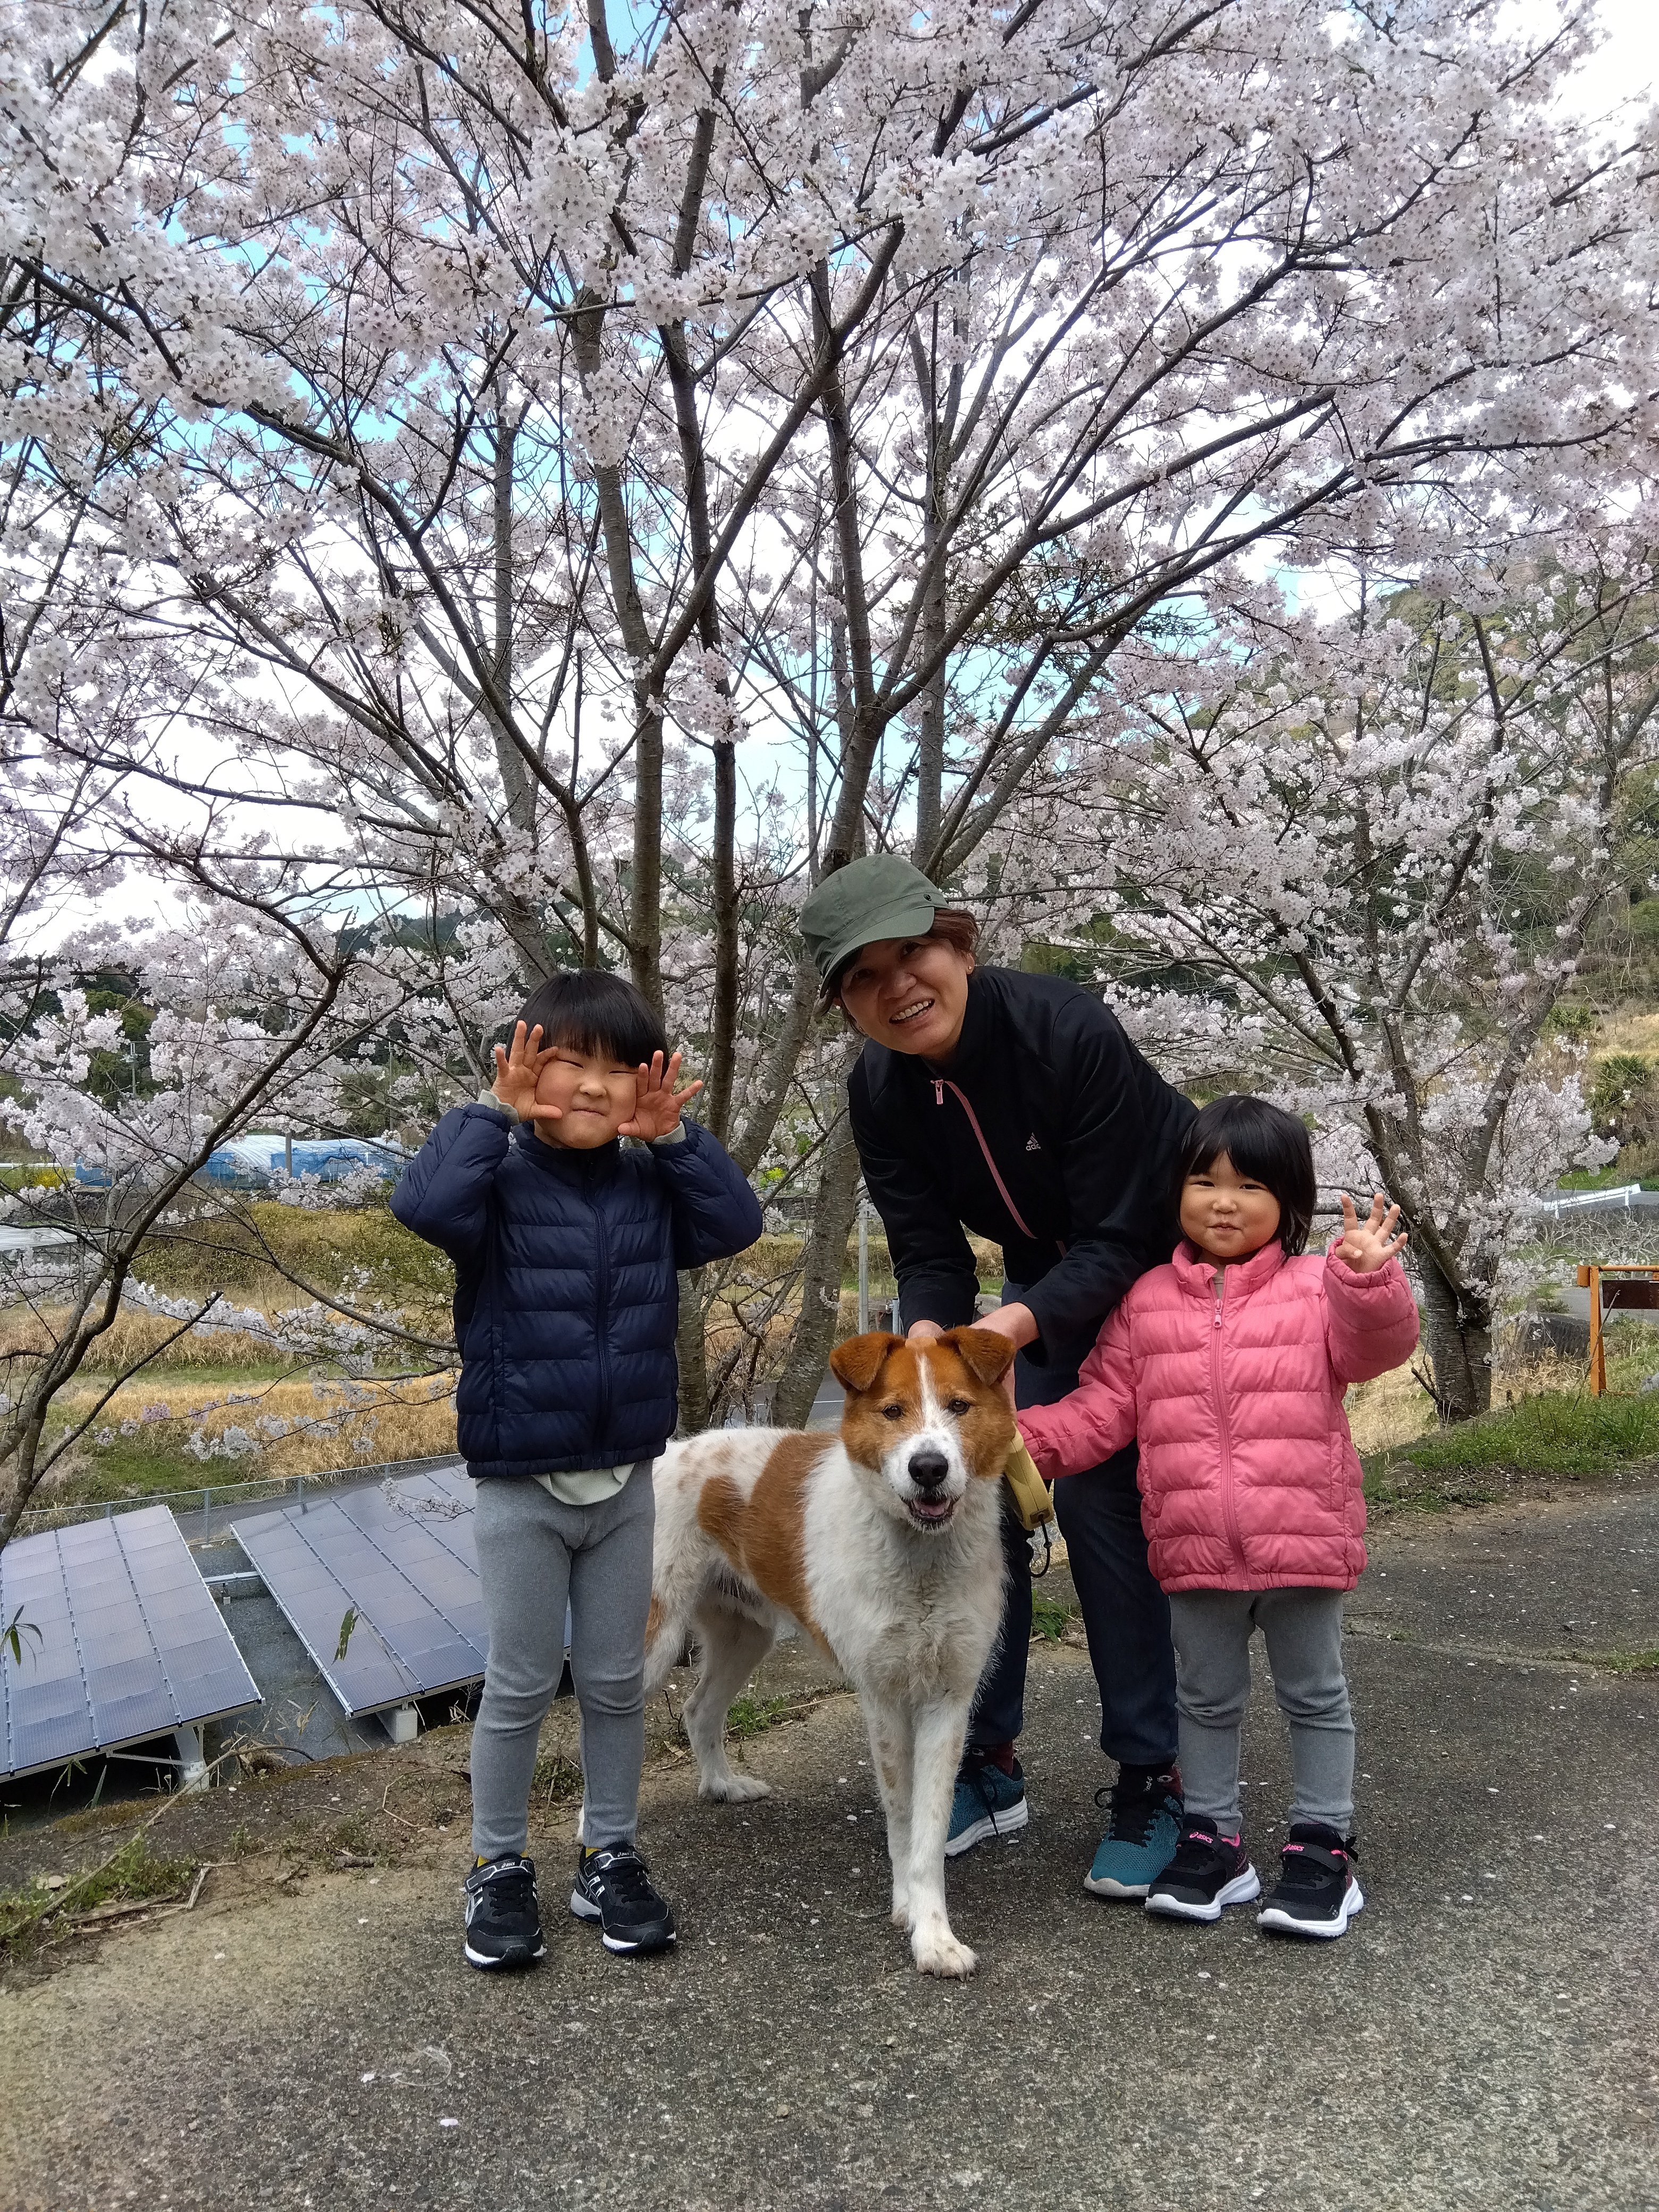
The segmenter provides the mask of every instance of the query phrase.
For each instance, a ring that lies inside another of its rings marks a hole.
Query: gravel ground
[[[0,2206],[81,2212],[129,2204],[226,2212],[269,2206],[442,2212],[863,2212],[866,2207],[1307,2212],[1649,2212],[1659,2200],[1658,1855],[1650,1820],[1659,1676],[1603,1662],[1659,1645],[1659,1495],[1583,1492],[1460,1515],[1390,1516],[1352,1611],[1351,1669],[1361,1729],[1360,1829],[1368,1909],[1340,1944],[1300,1947],[1261,1938],[1247,1911],[1200,1931],[1092,1901],[1079,1887],[1096,1829],[1095,1688],[1076,1649],[1035,1646],[1025,1753],[1034,1817],[1018,1844],[983,1847],[951,1869],[952,1918],[983,1964],[966,1987],[921,1981],[885,1916],[883,1841],[855,1708],[808,1652],[786,1648],[757,1690],[782,1702],[746,1754],[777,1794],[740,1809],[699,1805],[666,1709],[656,1713],[641,1838],[681,1917],[678,1953],[650,1962],[614,1960],[562,1910],[570,1825],[569,1707],[550,1721],[537,1827],[549,1957],[532,1974],[498,1981],[461,1964],[457,1894],[466,1852],[466,1729],[440,1729],[416,1746],[262,1778],[168,1808],[150,1841],[186,1869],[213,1862],[195,1904],[58,1935],[0,1972]],[[0,1842],[0,1884],[89,1864],[132,1826],[130,1806]],[[1283,1736],[1261,1673],[1246,1741],[1250,1841],[1267,1871],[1289,1785]]]

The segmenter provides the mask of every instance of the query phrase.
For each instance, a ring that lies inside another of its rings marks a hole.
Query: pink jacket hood
[[[1020,1413],[1018,1425],[1041,1472],[1050,1479],[1095,1466],[1139,1437],[1142,1511],[1152,1571],[1166,1591],[1301,1586],[1352,1588],[1366,1562],[1362,1473],[1342,1407],[1345,1388],[1401,1364],[1418,1341],[1418,1311],[1399,1261],[1364,1276],[1328,1255],[1285,1255],[1278,1242],[1224,1272],[1224,1296],[1217,1297],[1213,1268],[1183,1242],[1170,1262],[1142,1276],[1107,1323],[1082,1370],[1078,1389],[1054,1405]]]

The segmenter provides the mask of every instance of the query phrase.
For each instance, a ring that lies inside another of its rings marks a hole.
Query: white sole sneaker
[[[611,1953],[622,1955],[646,1953],[673,1947],[677,1940],[677,1930],[664,1936],[654,1938],[647,1942],[615,1937],[605,1931],[601,1936],[603,1947]],[[573,1887],[570,1898],[570,1910],[573,1916],[586,1923],[602,1924],[603,1917],[601,1908],[592,1901],[580,1888]]]
[[[1083,1877],[1083,1887],[1093,1896],[1124,1901],[1144,1902],[1152,1886],[1150,1881],[1135,1884],[1126,1884],[1110,1876],[1096,1879],[1091,1871]]]
[[[1152,1887],[1144,1901],[1146,1911],[1207,1923],[1218,1921],[1224,1907],[1252,1900],[1261,1894],[1261,1880],[1253,1865],[1248,1865],[1240,1874],[1225,1883],[1209,1903],[1196,1903]]]
[[[1329,1941],[1345,1934],[1352,1919],[1364,1909],[1364,1899],[1358,1881],[1351,1877],[1336,1913],[1330,1919],[1315,1922],[1298,1918],[1282,1908],[1270,1905],[1257,1915],[1257,1925],[1295,1936]]]
[[[538,1942],[534,1950],[525,1949],[501,1955],[495,1955],[480,1953],[464,1942],[464,1957],[471,1966],[484,1971],[509,1971],[522,1968],[543,1959],[546,1955],[544,1943]]]
[[[948,1839],[944,1848],[946,1859],[963,1854],[978,1844],[995,1837],[1009,1842],[1027,1826],[1030,1815],[1029,1801],[1023,1797],[1017,1804],[993,1816],[988,1813],[957,1835]]]

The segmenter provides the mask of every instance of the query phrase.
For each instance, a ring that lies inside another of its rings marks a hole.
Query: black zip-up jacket
[[[947,1327],[972,1320],[978,1281],[963,1226],[1002,1245],[1006,1271],[1040,1326],[1027,1355],[1038,1364],[1070,1370],[1079,1364],[1109,1314],[1141,1273],[1167,1260],[1179,1237],[1175,1183],[1179,1152],[1196,1109],[1152,1069],[1101,1001],[1065,979],[982,967],[969,976],[966,1014],[957,1051],[945,1068],[867,1042],[848,1081],[851,1122],[868,1193],[886,1228],[906,1327],[924,1317]]]

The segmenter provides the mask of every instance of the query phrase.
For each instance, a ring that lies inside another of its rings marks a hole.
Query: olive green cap
[[[823,985],[828,988],[844,963],[866,944],[884,939],[926,935],[932,928],[936,909],[948,903],[945,896],[919,870],[895,853],[883,853],[853,860],[823,881],[801,908],[799,927]]]

